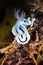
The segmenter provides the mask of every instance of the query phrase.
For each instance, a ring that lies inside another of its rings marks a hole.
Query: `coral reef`
[[[43,65],[43,62],[42,61],[43,61],[43,34],[42,33],[43,33],[43,29],[42,28],[43,28],[43,26],[41,26],[41,24],[38,24],[38,23],[33,24],[35,25],[35,27],[32,28],[30,28],[29,32],[30,32],[31,38],[30,41],[28,42],[28,44],[23,45],[19,44],[15,41],[15,37],[14,40],[12,41],[12,44],[10,44],[9,46],[0,50],[1,53],[1,55],[2,53],[5,53],[4,56],[1,58],[0,63],[1,65],[40,65],[41,62],[42,62],[42,65]],[[34,35],[34,34],[36,34]],[[36,25],[37,24],[37,25]],[[37,26],[37,27],[36,26]],[[40,26],[41,26],[41,27]],[[40,63],[39,62],[40,62]]]

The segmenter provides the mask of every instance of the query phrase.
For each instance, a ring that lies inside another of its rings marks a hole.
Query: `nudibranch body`
[[[28,32],[27,27],[29,26],[33,26],[33,24],[35,20],[35,18],[31,17],[27,17],[29,18],[25,19],[25,12],[23,11],[21,12],[21,16],[19,16],[19,11],[21,10],[17,10],[17,12],[15,9],[15,17],[18,19],[16,24],[13,26],[12,31],[13,35],[14,35],[18,43],[23,44],[29,43],[28,42],[30,39],[30,34]],[[19,33],[19,37],[18,35]],[[33,16],[33,15],[32,14],[32,16]]]
[[[29,42],[28,41],[30,40],[30,34],[28,33],[27,26],[31,25],[32,27],[35,20],[35,18],[32,18],[32,20],[30,20],[30,17],[26,19],[19,19],[15,25],[13,26],[12,31],[13,34],[16,38],[17,42],[21,44],[25,44]],[[21,34],[20,35],[18,38],[17,34]],[[25,33],[27,34],[24,34]]]

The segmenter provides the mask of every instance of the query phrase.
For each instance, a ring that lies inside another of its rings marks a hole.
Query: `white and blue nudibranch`
[[[18,12],[19,14],[19,9],[17,12],[15,9],[15,17],[18,19],[16,24],[12,27],[12,32],[16,39],[18,43],[23,44],[29,43],[28,42],[30,39],[30,34],[28,33],[28,29],[27,31],[28,26],[33,26],[33,24],[35,20],[35,18],[27,17],[29,18],[25,19],[25,12],[23,12],[25,11],[21,12],[21,17],[19,17]],[[17,34],[20,34],[20,36],[17,36]],[[24,34],[25,33],[27,34]]]
[[[29,42],[28,41],[30,40],[30,34],[28,32],[27,28],[29,25],[33,26],[35,19],[35,18],[30,19],[30,17],[26,19],[19,19],[16,24],[12,27],[12,32],[13,34],[16,38],[17,42],[21,44],[25,44]],[[17,34],[21,34],[20,35],[18,38]],[[25,33],[26,32],[26,34],[22,34]]]

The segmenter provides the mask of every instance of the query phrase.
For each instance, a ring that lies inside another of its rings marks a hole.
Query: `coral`
[[[3,57],[1,58],[0,63],[2,65],[28,65],[28,64],[32,65],[30,64],[35,65],[39,65],[37,64],[41,65],[40,64],[39,62],[43,61],[43,38],[41,37],[42,35],[42,28],[40,33],[40,26],[38,27],[33,27],[35,28],[29,31],[31,31],[30,36],[31,34],[31,38],[29,42],[27,43],[29,44],[22,45],[17,43],[14,37],[14,41],[12,41],[12,44],[11,44],[5,48],[1,49],[0,52],[1,54],[5,53]],[[33,33],[35,33],[35,39],[33,39],[32,35],[33,37]],[[36,23],[35,22],[35,24],[36,24]],[[43,64],[43,63],[42,62],[42,64]]]

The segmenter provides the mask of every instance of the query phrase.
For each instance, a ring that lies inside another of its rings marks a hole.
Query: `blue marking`
[[[21,27],[20,25],[19,29],[24,33],[24,31]]]
[[[23,35],[21,34],[22,39],[23,37]]]
[[[16,31],[18,34],[17,28]]]
[[[26,20],[23,21],[26,22]]]
[[[25,43],[27,40],[27,36],[24,42],[23,40],[22,42],[19,37],[18,39],[20,40],[20,42]]]
[[[32,18],[30,16],[30,21],[32,21]]]

